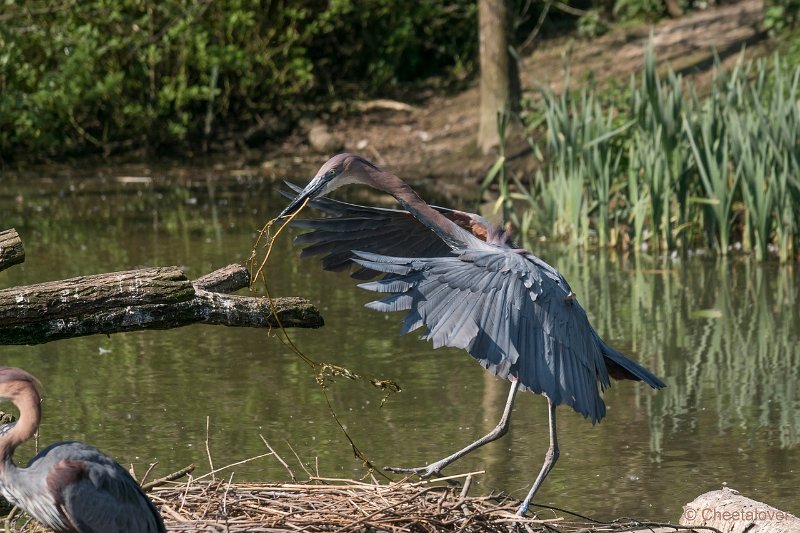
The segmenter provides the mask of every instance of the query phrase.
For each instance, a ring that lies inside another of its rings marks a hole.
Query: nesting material
[[[287,484],[208,482],[184,483],[154,490],[150,495],[160,508],[170,531],[194,531],[265,532],[299,530],[307,532],[351,531],[509,531],[509,527],[517,518],[514,514],[518,502],[490,496],[474,497],[461,495],[463,488],[436,482],[376,484],[344,479],[314,478],[308,482]],[[548,520],[525,518],[522,522],[535,530],[547,522],[556,523],[562,521],[551,513]]]
[[[313,477],[308,482],[292,483],[235,483],[224,480],[211,481],[191,479],[183,482],[171,482],[153,489],[149,495],[162,513],[168,532],[216,532],[245,533],[298,531],[309,532],[520,532],[579,533],[632,531],[655,525],[632,522],[604,524],[577,520],[552,510],[538,510],[536,516],[520,517],[514,515],[520,501],[502,495],[472,496],[467,495],[474,474],[465,474],[433,481],[411,482],[407,481],[384,484],[344,479]],[[20,518],[9,526],[9,531],[36,533],[46,531],[34,521]]]

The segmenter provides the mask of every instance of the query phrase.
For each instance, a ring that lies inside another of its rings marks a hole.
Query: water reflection
[[[746,259],[695,258],[671,262],[653,258],[581,253],[558,247],[531,246],[564,273],[602,336],[650,368],[670,385],[657,393],[629,383],[616,384],[606,395],[608,418],[595,427],[565,408],[560,414],[561,459],[537,499],[604,519],[622,515],[677,520],[683,504],[724,482],[753,497],[797,513],[795,491],[800,454],[800,425],[797,275],[793,269],[754,264]],[[43,443],[69,437],[90,442],[141,472],[156,458],[162,474],[194,461],[207,471],[205,419],[211,417],[210,446],[215,467],[263,453],[262,434],[302,477],[295,452],[312,472],[358,478],[365,472],[331,417],[310,368],[264,331],[204,326],[176,329],[90,337],[30,347],[1,346],[2,363],[26,368],[45,383]],[[144,266],[179,264],[193,277],[248,256],[258,228],[284,205],[272,181],[252,172],[230,177],[199,171],[144,180],[5,181],[0,192],[0,227],[16,227],[26,244],[27,262],[0,273],[0,287]],[[346,277],[323,272],[313,260],[300,261],[288,237],[277,242],[267,275],[272,293],[303,295],[318,303],[327,325],[319,331],[290,331],[291,336],[304,352],[371,376],[396,379],[405,389],[379,407],[384,394],[363,383],[339,379],[329,389],[330,402],[354,439],[376,464],[409,465],[436,459],[487,432],[497,422],[509,385],[491,377],[460,350],[434,350],[411,335],[399,337],[400,316],[384,316],[361,308],[373,298]],[[544,399],[528,394],[520,396],[509,435],[451,466],[451,472],[486,469],[479,490],[502,489],[521,498],[527,492],[547,447],[547,414]],[[235,479],[285,480],[288,474],[276,461],[264,459],[235,468]]]

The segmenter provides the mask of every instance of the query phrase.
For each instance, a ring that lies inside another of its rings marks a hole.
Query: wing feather
[[[449,346],[465,349],[486,368],[501,377],[518,379],[523,387],[547,395],[557,404],[565,403],[595,422],[604,416],[605,408],[597,386],[606,387],[609,379],[597,337],[580,305],[569,296],[570,289],[554,269],[543,269],[527,254],[499,247],[495,250],[464,250],[458,256],[425,258],[390,257],[355,251],[356,262],[368,269],[390,273],[398,278],[363,284],[359,287],[378,292],[397,292],[367,306],[380,310],[408,310],[403,329],[404,333],[421,326],[425,327],[423,338],[432,341],[434,347]]]
[[[426,226],[415,219],[408,211],[365,206],[347,203],[325,198],[318,198],[309,203],[310,207],[327,214],[330,218],[306,219],[296,219],[291,222],[294,227],[313,230],[296,237],[295,242],[305,246],[301,253],[302,257],[322,255],[323,269],[331,271],[342,271],[351,270],[351,276],[356,279],[365,280],[375,277],[376,271],[366,268],[354,268],[352,249],[390,256],[419,257],[444,257],[453,255],[451,248]],[[507,237],[503,232],[478,215],[440,207],[431,206],[435,209],[469,231],[475,230],[483,237],[506,241]],[[293,198],[302,188],[286,182],[295,194],[281,190],[284,196]]]
[[[328,270],[350,270],[353,278],[365,280],[384,272],[383,280],[360,284],[362,288],[384,294],[383,298],[367,304],[369,308],[383,312],[407,311],[402,324],[402,334],[424,327],[422,338],[430,340],[435,348],[447,346],[465,349],[483,366],[498,376],[518,380],[523,388],[545,394],[557,404],[564,403],[595,422],[603,418],[606,409],[599,392],[609,386],[609,370],[615,378],[643,380],[656,389],[665,386],[657,377],[603,342],[592,328],[584,311],[575,299],[567,282],[556,269],[529,252],[517,248],[500,228],[495,228],[477,215],[436,207],[432,207],[461,227],[486,241],[485,247],[462,241],[463,249],[453,249],[407,211],[360,206],[323,198],[311,201],[311,207],[328,214],[330,218],[293,221],[294,225],[312,230],[296,238],[296,243],[306,245],[301,255],[323,255],[323,267]],[[296,193],[301,189],[288,184]]]

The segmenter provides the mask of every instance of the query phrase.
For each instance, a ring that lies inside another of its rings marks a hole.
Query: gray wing
[[[132,531],[147,533],[160,533],[166,530],[159,512],[129,473],[112,459],[90,445],[77,442],[68,442],[54,445],[44,450],[30,465],[35,468],[36,461],[42,462],[42,467],[47,466],[47,488],[64,515],[78,530],[110,533]]]
[[[594,422],[604,417],[605,407],[598,389],[609,386],[609,377],[601,347],[584,311],[571,294],[569,286],[557,271],[531,254],[518,250],[498,248],[494,250],[464,250],[458,256],[431,258],[400,258],[357,252],[357,262],[370,269],[394,274],[386,279],[359,285],[363,288],[392,295],[371,303],[367,307],[384,312],[408,310],[402,327],[403,334],[424,326],[424,338],[433,341],[434,347],[447,346],[465,349],[486,368],[501,377],[512,378],[516,376],[522,386],[537,393],[544,393],[556,404],[565,403]]]
[[[323,269],[331,271],[350,271],[353,278],[363,280],[373,278],[377,274],[374,270],[354,264],[352,251],[357,250],[391,256],[420,257],[440,257],[454,255],[449,246],[427,227],[418,221],[408,211],[357,205],[324,198],[320,198],[310,202],[310,207],[325,213],[330,217],[317,219],[297,219],[292,222],[292,226],[314,230],[296,237],[295,243],[307,246],[301,251],[301,256],[325,255],[322,260]],[[432,207],[466,229],[478,235],[496,235],[499,231],[479,215],[433,206]],[[302,189],[286,181],[286,184],[296,193]],[[293,198],[294,194],[281,191],[284,196]]]

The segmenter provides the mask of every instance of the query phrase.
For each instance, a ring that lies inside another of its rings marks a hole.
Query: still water
[[[799,514],[797,488],[800,481],[800,281],[794,270],[737,259],[693,258],[674,262],[647,256],[633,258],[604,253],[588,254],[534,244],[534,251],[563,271],[601,335],[654,371],[669,385],[658,393],[630,383],[618,383],[605,393],[608,417],[595,427],[567,408],[559,409],[560,460],[535,500],[603,520],[624,516],[677,521],[685,504],[701,493],[726,485],[785,510]],[[276,338],[261,330],[198,325],[175,330],[138,332],[65,340],[38,346],[0,346],[1,364],[24,367],[43,381],[44,393],[42,443],[72,438],[90,442],[142,474],[151,462],[159,461],[154,476],[163,475],[195,462],[198,474],[267,452],[262,435],[301,480],[311,474],[358,479],[367,473],[332,417],[312,370]],[[270,178],[257,171],[219,168],[162,170],[132,167],[73,172],[59,177],[0,177],[0,228],[16,227],[26,247],[26,262],[0,273],[0,288],[144,266],[181,265],[191,279],[249,256],[258,229],[286,204],[276,192],[276,176],[304,184],[309,173],[276,170]],[[396,380],[404,390],[388,397],[364,382],[338,379],[328,389],[330,404],[354,441],[375,465],[420,466],[452,452],[493,428],[504,404],[509,384],[489,375],[463,351],[436,349],[412,335],[398,336],[401,315],[385,316],[362,308],[375,295],[357,288],[347,276],[323,272],[315,259],[300,260],[286,233],[276,244],[267,272],[271,294],[306,296],[319,307],[327,323],[323,329],[289,331],[294,343],[311,358],[340,365],[371,378]],[[509,435],[449,467],[448,474],[485,470],[475,491],[504,491],[522,499],[538,471],[548,444],[546,402],[528,392],[518,398]],[[264,457],[218,473],[236,480],[287,481],[290,475],[274,457]],[[35,451],[26,444],[17,455],[26,461]],[[364,201],[363,194],[352,190],[350,200]]]

